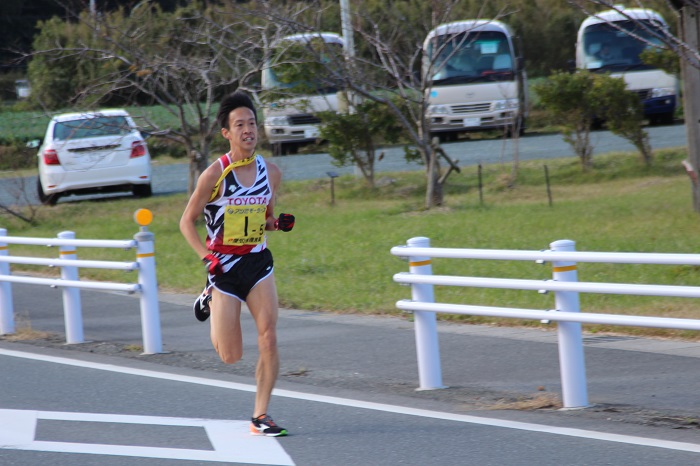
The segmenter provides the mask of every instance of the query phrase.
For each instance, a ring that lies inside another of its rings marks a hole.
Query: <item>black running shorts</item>
[[[241,256],[234,256],[215,253],[222,263],[230,262],[233,258],[233,264],[228,271],[220,275],[209,275],[209,281],[216,289],[225,294],[233,296],[241,301],[245,302],[248,295],[255,285],[273,273],[273,260],[271,252],[267,248],[262,251],[257,253],[251,253]]]

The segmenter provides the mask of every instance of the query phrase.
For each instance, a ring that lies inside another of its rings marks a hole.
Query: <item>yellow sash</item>
[[[256,154],[241,160],[231,162],[223,171],[215,185],[210,196],[209,201],[210,202],[214,200],[221,184],[227,174],[235,168],[247,165],[251,163],[256,159]]]

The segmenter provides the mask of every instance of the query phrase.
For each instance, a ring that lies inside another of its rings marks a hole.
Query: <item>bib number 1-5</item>
[[[260,244],[263,240],[265,230],[266,210],[266,206],[262,205],[261,206],[245,207],[237,207],[231,206],[226,208],[224,220],[224,244],[229,245],[251,245]]]

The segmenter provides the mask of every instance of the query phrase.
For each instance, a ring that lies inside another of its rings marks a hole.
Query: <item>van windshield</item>
[[[497,81],[512,81],[515,75],[513,55],[508,38],[504,33],[496,31],[484,31],[482,32],[467,32],[450,35],[438,36],[430,43],[426,58],[429,66],[432,58],[432,68],[433,72],[432,81],[434,85]]]
[[[642,62],[640,55],[645,49],[654,47],[649,43],[662,48],[661,41],[651,32],[646,28],[661,33],[661,27],[658,23],[646,20],[640,22],[646,27],[628,20],[614,22],[615,26],[607,23],[594,24],[586,28],[583,34],[583,45],[585,69],[602,72],[611,71],[646,70],[655,68]],[[643,42],[627,33],[627,32],[639,37],[650,43]]]
[[[129,134],[132,130],[124,116],[101,116],[60,122],[58,121],[54,127],[54,139],[63,140],[118,135],[124,135]]]

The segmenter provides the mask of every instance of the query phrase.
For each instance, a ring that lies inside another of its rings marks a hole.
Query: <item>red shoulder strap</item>
[[[230,157],[229,159],[228,154],[223,154],[219,159],[219,161],[222,167],[222,170],[226,168],[231,162],[230,161]]]

